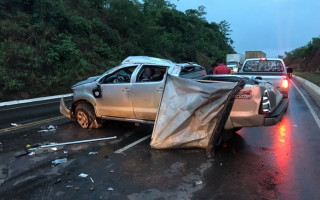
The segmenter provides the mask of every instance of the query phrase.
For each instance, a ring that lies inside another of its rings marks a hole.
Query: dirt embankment
[[[285,60],[284,60],[287,66],[292,68],[296,71],[309,72],[313,72],[320,73],[320,50],[318,50],[312,54],[310,57],[301,58],[297,58],[291,59],[285,58]]]

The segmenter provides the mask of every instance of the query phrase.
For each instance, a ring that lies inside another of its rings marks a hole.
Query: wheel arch
[[[76,107],[81,104],[86,104],[90,106],[94,111],[96,114],[95,109],[91,102],[87,100],[83,99],[73,102],[72,106],[71,107],[73,113],[75,114]]]
[[[85,114],[86,112],[89,120],[90,117],[89,124],[88,128],[97,128],[101,127],[103,120],[102,120],[96,116],[96,113],[94,107],[91,103],[91,102],[84,100],[80,100],[73,103],[72,108],[74,111],[74,115],[73,115],[75,120],[77,120],[77,107],[81,106],[81,109],[86,109]]]
[[[74,114],[75,114],[75,110],[77,106],[78,105],[82,103],[88,104],[92,107],[94,111],[96,116],[98,117],[97,115],[97,111],[95,106],[96,104],[96,100],[93,96],[87,95],[86,96],[80,97],[74,97],[74,100],[71,106],[72,112]]]

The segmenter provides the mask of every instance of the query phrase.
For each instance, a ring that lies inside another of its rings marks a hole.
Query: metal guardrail
[[[72,97],[72,93],[69,94],[57,95],[54,96],[42,97],[30,99],[20,100],[16,100],[5,102],[0,102],[0,107],[5,106],[9,106],[13,105],[29,103],[43,101],[55,99],[59,99],[63,97]]]
[[[30,99],[15,101],[4,102],[0,103],[0,128],[3,132],[4,129],[9,130],[15,130],[16,128],[11,126],[14,124],[19,124],[28,126],[36,121],[42,121],[45,123],[47,119],[53,119],[57,118],[62,117],[59,110],[60,101],[61,97],[64,97],[66,101],[70,103],[72,99],[72,94],[67,94],[63,95],[60,95],[45,97]],[[23,126],[19,126],[20,129]]]

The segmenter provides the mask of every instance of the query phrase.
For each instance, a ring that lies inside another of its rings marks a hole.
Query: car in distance
[[[203,67],[195,63],[175,63],[168,60],[143,56],[132,56],[125,59],[120,65],[109,70],[102,75],[89,78],[72,86],[73,94],[73,101],[71,107],[67,108],[62,97],[60,104],[60,112],[67,117],[76,120],[82,128],[99,128],[103,120],[115,120],[139,123],[146,123],[153,124],[156,117],[159,104],[161,100],[167,74],[184,78],[193,79],[196,81],[205,83],[221,83],[221,81],[239,81],[242,77],[232,76],[208,76]],[[245,86],[237,95],[232,109],[224,128],[230,130],[251,126],[264,126],[273,125],[280,121],[288,105],[288,100],[282,100],[282,94],[269,83],[257,80],[251,80],[247,78]]]
[[[246,59],[243,65],[238,72],[237,75],[241,76],[245,76],[250,78],[264,80],[271,83],[283,94],[283,98],[288,98],[289,86],[289,80],[290,76],[293,71],[293,69],[289,67],[286,67],[286,66],[282,59],[278,58],[252,58],[250,59]]]

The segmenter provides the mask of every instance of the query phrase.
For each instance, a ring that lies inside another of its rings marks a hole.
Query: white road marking
[[[316,122],[320,130],[320,121],[318,117],[308,101],[307,100],[302,93],[298,88],[293,82],[294,81],[290,80],[291,82],[300,94],[303,99],[305,102],[310,111]]]
[[[130,144],[114,152],[117,153],[122,153],[126,150],[138,144],[147,139],[151,137],[151,133],[150,135],[148,135]]]

